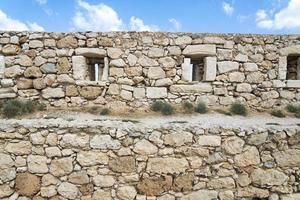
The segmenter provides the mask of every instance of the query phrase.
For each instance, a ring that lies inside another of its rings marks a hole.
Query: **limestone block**
[[[150,67],[157,66],[159,65],[157,61],[146,56],[141,56],[138,60],[137,62],[139,62],[137,63],[144,67]]]
[[[258,71],[258,67],[257,64],[253,63],[245,63],[243,64],[245,71],[251,72],[256,71]]]
[[[204,71],[203,80],[206,81],[214,81],[216,77],[217,69],[217,61],[216,57],[205,57],[204,60]]]
[[[84,98],[88,100],[93,100],[97,98],[101,93],[102,92],[102,88],[98,87],[88,86],[83,86],[85,87],[81,87],[79,90],[80,95]]]
[[[197,200],[201,199],[202,200],[210,200],[217,199],[218,197],[218,192],[213,190],[199,190],[194,192],[193,192],[183,196],[181,199],[184,200]]]
[[[285,56],[281,56],[280,58],[279,56],[278,71],[278,79],[282,80],[286,80],[287,76],[287,57]]]
[[[67,36],[57,41],[57,47],[60,48],[76,48],[78,46],[78,42],[76,38],[74,36],[70,35]]]
[[[162,98],[166,98],[167,96],[167,88],[161,87],[147,87],[146,90],[146,94],[147,98],[154,99]]]
[[[139,141],[134,145],[134,147],[133,151],[137,153],[137,154],[144,155],[150,155],[154,154],[158,152],[158,148],[150,142],[147,140],[144,139]]]
[[[208,135],[202,135],[204,136],[199,136],[198,140],[198,144],[201,146],[214,146],[214,147],[222,145],[221,144],[221,138],[220,136]]]
[[[184,62],[183,62],[181,67],[182,71],[182,80],[186,81],[190,81],[188,82],[192,81],[192,71],[193,69],[191,63],[191,59],[189,58],[184,58]]]
[[[299,54],[300,50],[300,45],[292,45],[294,46],[290,46],[285,48],[280,49],[279,53],[283,56],[293,55],[294,53],[294,55],[297,54],[295,55]]]
[[[252,88],[250,84],[246,83],[239,83],[241,84],[237,84],[236,90],[237,92],[241,92],[250,93],[252,90]]]
[[[23,66],[28,67],[33,65],[33,63],[30,57],[26,55],[20,55],[20,57],[19,55],[15,61],[15,64]]]
[[[203,38],[203,42],[209,44],[224,44],[225,42],[225,40],[223,38],[219,37],[209,36],[207,36]]]
[[[169,78],[162,78],[164,79],[160,79],[156,80],[155,85],[155,86],[160,87],[165,86],[169,86],[173,84],[172,80]]]
[[[38,40],[30,40],[29,43],[29,47],[32,48],[42,48],[44,46],[42,41]]]
[[[86,63],[86,58],[83,56],[72,56],[72,60],[73,74],[74,79],[79,80],[84,80],[86,75],[87,68]]]
[[[68,199],[77,199],[77,197],[79,194],[80,193],[79,190],[76,185],[66,182],[61,183],[58,187],[57,190],[57,191],[60,195]]]
[[[259,153],[256,147],[252,146],[251,147],[247,147],[241,154],[237,154],[234,158],[235,164],[240,167],[244,167],[252,165],[258,165],[260,162],[260,158]]]
[[[42,72],[46,74],[51,74],[52,72],[52,74],[57,72],[57,66],[55,64],[51,63],[47,63],[43,64],[40,68]]]
[[[17,175],[15,188],[19,195],[30,197],[31,197],[40,191],[40,187],[41,187],[40,183],[40,179],[38,176],[28,173],[21,173]]]
[[[157,61],[160,63],[164,69],[170,69],[175,67],[176,66],[176,62],[173,58],[169,57],[164,57],[162,58],[161,58]]]
[[[98,149],[119,149],[121,146],[120,142],[117,140],[112,139],[110,135],[96,135],[91,139],[90,144],[91,148]]]
[[[15,55],[19,54],[19,53],[21,50],[19,46],[18,45],[9,44],[5,45],[2,49],[3,56],[4,55]]]
[[[192,38],[188,36],[182,36],[177,38],[176,37],[175,44],[178,45],[185,45],[193,43],[192,42]]]
[[[117,197],[121,200],[134,200],[137,194],[137,192],[135,188],[136,187],[130,186],[122,186],[117,189]]]
[[[238,62],[226,61],[221,61],[223,62],[218,62],[218,70],[220,74],[229,72],[233,71],[237,71],[239,68],[239,64]]]
[[[35,155],[29,155],[27,158],[28,170],[29,172],[34,173],[46,173],[48,172],[47,159],[45,156]]]
[[[81,152],[77,153],[77,159],[78,163],[82,166],[91,166],[101,164],[107,164],[108,162],[108,157],[106,153],[104,153],[97,151],[79,151]]]
[[[124,52],[120,49],[118,48],[108,48],[107,51],[108,56],[113,59],[117,59],[120,58],[120,57],[123,53]]]
[[[130,101],[132,100],[132,92],[125,90],[121,90],[120,97],[125,100]]]
[[[124,75],[124,69],[122,68],[111,67],[110,69],[109,67],[109,76],[123,77]]]
[[[287,80],[286,83],[286,87],[291,88],[300,88],[300,80]]]
[[[105,57],[107,55],[106,50],[97,48],[78,48],[76,49],[75,50],[75,54],[77,55],[89,57]]]
[[[259,168],[257,169],[255,169],[251,174],[251,179],[253,183],[263,187],[269,186],[280,185],[284,184],[288,179],[288,175],[287,177],[284,173],[277,170],[272,169],[268,169],[264,170]]]
[[[210,83],[197,83],[199,84],[189,85],[171,85],[170,88],[170,92],[175,93],[201,93],[212,92],[212,87]]]
[[[160,67],[150,67],[148,71],[148,77],[151,79],[158,79],[165,78],[166,76],[165,71]]]
[[[64,176],[70,174],[73,170],[72,158],[62,158],[60,159],[55,159],[51,161],[50,168],[50,173],[55,176],[57,177]]]
[[[232,82],[244,82],[245,78],[245,77],[244,73],[240,72],[233,72],[229,74],[229,81]]]
[[[145,88],[134,88],[133,93],[133,97],[137,99],[141,99],[145,98],[145,92],[146,94]]]
[[[150,58],[154,58],[163,57],[164,55],[164,49],[155,47],[154,47],[150,49],[148,53],[148,55]]]
[[[4,151],[17,155],[27,155],[31,153],[32,146],[30,142],[28,141],[21,141],[17,143],[7,143],[7,144],[4,149],[6,150]]]
[[[10,78],[12,78],[20,75],[24,72],[23,71],[20,67],[21,66],[15,65],[14,66],[7,68],[4,69],[4,76]]]
[[[284,151],[279,151],[274,153],[273,155],[278,165],[278,166],[283,167],[296,167],[300,165],[300,159],[299,154],[300,156],[300,150],[298,149],[288,149]]]
[[[166,174],[177,174],[185,172],[189,167],[189,165],[186,159],[184,158],[177,158],[168,157],[164,158],[149,158],[146,171],[151,173]]]
[[[42,73],[39,67],[33,67],[35,66],[26,68],[25,73],[24,71],[24,76],[27,78],[38,78],[42,76]]]
[[[47,99],[54,98],[61,98],[65,96],[64,92],[62,88],[47,88],[43,90],[42,89],[42,94],[43,98]]]
[[[234,136],[232,137],[230,137],[226,139],[222,145],[222,147],[225,151],[226,153],[231,154],[237,154],[242,152],[244,144],[245,144],[244,140],[241,139],[241,138]]]
[[[135,172],[136,168],[135,160],[134,157],[130,156],[124,156],[122,157],[118,157],[109,160],[109,167],[112,171],[116,172],[125,173],[131,173]]]
[[[248,56],[243,54],[241,54],[239,53],[234,59],[235,61],[240,62],[247,62],[248,60]]]
[[[98,176],[93,177],[93,181],[96,186],[101,187],[109,187],[113,186],[116,181],[114,177],[112,176],[104,175],[106,176],[100,175],[96,175]]]
[[[212,45],[207,44],[209,45],[189,45],[183,50],[182,54],[186,56],[215,56],[216,54],[216,45]]]
[[[124,67],[126,65],[123,59],[113,59],[115,60],[111,60],[109,66],[118,67]]]
[[[156,196],[160,195],[166,191],[169,191],[172,185],[172,177],[170,176],[162,176],[160,177],[147,177],[140,180],[137,186],[137,188],[140,194],[142,194],[150,196]],[[165,199],[162,197],[163,198],[159,198],[159,200],[172,200],[171,198],[169,199]],[[175,199],[176,198],[172,199],[175,200]]]

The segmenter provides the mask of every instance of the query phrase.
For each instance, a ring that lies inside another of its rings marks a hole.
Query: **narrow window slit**
[[[204,72],[204,60],[205,59],[201,58],[194,59],[192,57],[191,61],[192,69],[192,81],[201,81],[203,80]]]
[[[88,58],[87,61],[89,73],[88,72],[90,81],[101,81],[103,76],[104,66],[104,59],[102,58]]]
[[[287,80],[300,80],[300,56],[298,55],[292,55],[287,57]]]

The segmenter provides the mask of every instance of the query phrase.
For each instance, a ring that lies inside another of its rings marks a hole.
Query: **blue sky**
[[[63,32],[72,31],[120,31],[124,30],[131,31],[168,31],[191,32],[215,32],[228,33],[232,32],[245,33],[300,33],[300,0],[0,0],[0,30],[17,30],[46,31],[50,32],[55,31]]]

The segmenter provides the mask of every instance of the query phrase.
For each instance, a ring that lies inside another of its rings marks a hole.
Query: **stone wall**
[[[211,105],[228,105],[237,100],[243,102],[254,108],[267,108],[292,102],[300,102],[300,80],[287,80],[287,55],[300,55],[300,36],[294,35],[254,35],[220,34],[164,33],[133,32],[85,33],[39,33],[17,32],[0,32],[0,75],[1,81],[0,98],[23,98],[38,99],[53,106],[104,105],[121,108],[127,106],[136,108],[149,106],[150,103],[157,99],[164,99],[173,103],[180,103],[184,101],[204,101]],[[100,81],[89,81],[86,65],[86,58],[103,58],[106,67]],[[199,82],[192,81],[188,78],[191,70],[189,58],[204,58],[204,71],[203,80]]]
[[[278,126],[247,128],[204,127],[200,124],[193,124],[178,122],[165,123],[159,126],[127,122],[103,120],[80,122],[69,120],[56,119],[58,120],[47,120],[47,124],[37,120],[24,120],[2,123],[0,130],[0,199],[19,200],[63,199],[102,200],[116,199],[125,200],[144,200],[148,199],[167,200],[181,199],[186,200],[252,200],[256,199],[283,200],[296,200],[300,198],[300,134],[298,126],[282,127]]]

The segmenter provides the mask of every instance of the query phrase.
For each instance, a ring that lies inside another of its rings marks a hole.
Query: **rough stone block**
[[[167,96],[167,88],[161,87],[147,87],[146,89],[146,93],[147,97],[153,99],[162,98],[166,98]]]
[[[175,93],[201,93],[210,92],[212,91],[212,87],[210,83],[197,83],[199,84],[191,85],[174,85],[170,86],[170,92]]]
[[[233,71],[237,71],[239,68],[239,64],[238,62],[226,61],[221,61],[223,62],[218,62],[218,69],[219,73],[222,73],[220,74]]]
[[[216,77],[217,69],[217,61],[216,57],[205,57],[204,60],[204,71],[203,80],[206,81],[214,81]]]
[[[215,56],[216,54],[216,45],[189,45],[182,51],[183,55],[188,56]]]
[[[77,80],[84,80],[85,78],[86,73],[87,69],[86,64],[86,58],[83,56],[74,56],[72,57],[73,71],[73,78]]]

